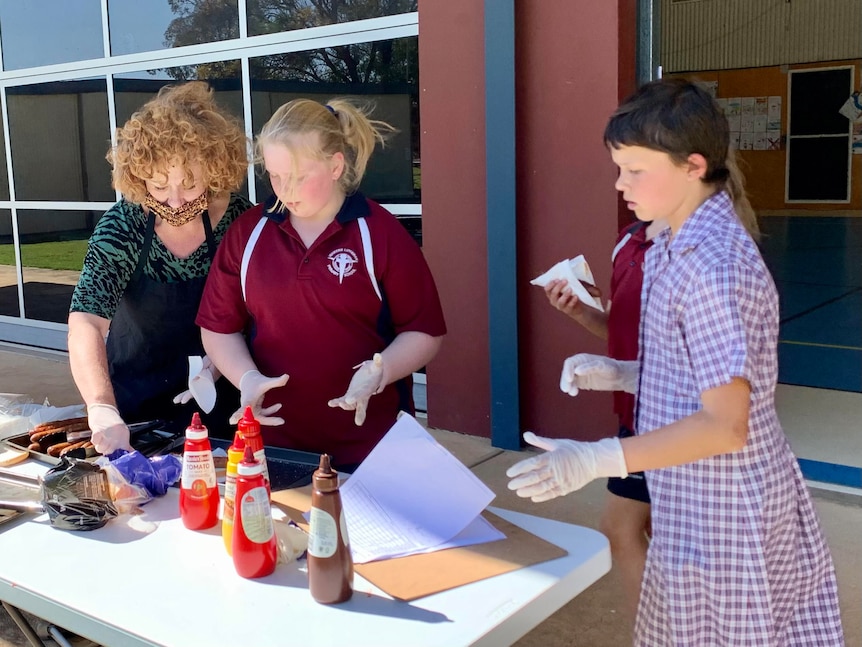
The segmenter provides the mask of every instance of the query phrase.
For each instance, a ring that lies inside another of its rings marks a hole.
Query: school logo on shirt
[[[341,284],[344,277],[352,275],[356,272],[356,265],[358,262],[358,255],[352,250],[344,248],[339,248],[332,251],[328,256],[329,263],[328,270],[339,279],[339,284]]]

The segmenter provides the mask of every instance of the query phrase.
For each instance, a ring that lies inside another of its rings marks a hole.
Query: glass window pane
[[[115,107],[117,123],[120,127],[145,103],[153,97],[165,85],[195,80],[206,81],[214,89],[216,102],[244,124],[243,100],[240,63],[237,59],[212,63],[170,68],[163,68],[122,74],[114,77]],[[247,181],[238,192],[248,197]]]
[[[196,80],[208,82],[215,92],[215,100],[225,109],[243,122],[243,106],[240,62],[236,59],[211,63],[169,68],[162,68],[121,74],[114,76],[115,107],[118,126],[122,126],[136,110],[153,97],[163,86]]]
[[[72,293],[82,267],[88,239],[101,213],[96,211],[18,210],[18,217],[23,273],[25,318],[62,323],[66,323]]]
[[[0,5],[0,33],[4,70],[11,70],[104,57],[103,42],[101,4],[99,0],[5,0]]]
[[[102,78],[11,87],[7,89],[13,172],[17,200],[114,201],[115,194],[110,185],[110,167],[105,158],[110,142],[106,81]]]
[[[251,58],[253,132],[257,133],[278,107],[295,98],[305,97],[324,102],[333,97],[348,97],[374,105],[373,118],[387,122],[398,129],[382,149],[378,148],[371,157],[361,189],[367,196],[382,202],[415,203],[420,201],[419,162],[418,41],[416,37],[398,39],[255,58]],[[264,179],[258,183],[258,199],[271,193],[268,181]]]
[[[9,182],[6,159],[5,133],[2,127],[2,107],[0,107],[0,200],[10,200]],[[0,216],[0,226],[2,226],[3,216]],[[2,235],[2,229],[0,229],[0,235]],[[0,214],[4,213],[2,210]]]
[[[343,0],[336,2],[321,2],[317,0],[247,0],[248,32],[250,36],[282,32],[365,19],[368,19],[417,11],[418,0]]]
[[[9,316],[16,317],[20,316],[18,297],[17,276],[12,227],[11,211],[3,208],[0,212],[0,316]]]
[[[119,55],[220,41],[239,37],[239,28],[237,0],[212,0],[205,2],[197,0],[108,0],[111,55]]]

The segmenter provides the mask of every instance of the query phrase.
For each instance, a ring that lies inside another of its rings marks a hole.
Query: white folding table
[[[342,647],[507,645],[516,641],[606,573],[611,565],[607,539],[595,530],[530,515],[492,508],[492,512],[567,550],[569,555],[408,602],[395,601],[357,574],[353,599],[336,607],[316,604],[309,594],[304,561],[279,566],[273,575],[253,581],[238,577],[224,549],[219,527],[201,533],[184,529],[178,514],[178,492],[172,488],[167,495],[144,506],[144,513],[130,522],[122,517],[93,532],[69,532],[51,528],[46,514],[0,528],[0,600],[106,646],[281,646],[289,644]],[[20,469],[36,473],[45,466],[25,462]]]

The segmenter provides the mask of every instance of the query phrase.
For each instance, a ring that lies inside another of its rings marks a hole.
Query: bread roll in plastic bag
[[[102,527],[111,519],[117,516],[118,512],[111,498],[106,473],[98,466],[82,460],[61,457],[61,462],[46,473],[41,484],[42,501],[53,527],[64,530],[92,530]]]

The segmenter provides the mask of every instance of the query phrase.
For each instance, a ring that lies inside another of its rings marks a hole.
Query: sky
[[[76,61],[103,57],[103,51],[100,0],[0,0],[0,38],[2,42],[4,70],[19,69],[27,67]],[[112,54],[117,55],[162,49],[165,29],[174,17],[167,0],[109,0],[108,6],[112,37]]]

